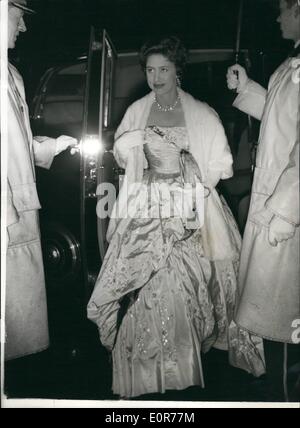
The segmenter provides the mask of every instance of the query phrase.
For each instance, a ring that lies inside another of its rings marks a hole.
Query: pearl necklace
[[[178,103],[180,99],[179,93],[176,99],[174,104],[173,105],[163,106],[157,101],[157,97],[155,94],[155,102],[159,110],[165,112],[169,112],[174,110]]]

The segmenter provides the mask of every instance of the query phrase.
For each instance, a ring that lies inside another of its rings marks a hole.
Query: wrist
[[[248,77],[247,77],[244,82],[239,84],[237,88],[237,93],[239,94],[245,92],[247,88],[248,84],[250,80]]]

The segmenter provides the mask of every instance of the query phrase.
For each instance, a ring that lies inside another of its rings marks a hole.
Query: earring
[[[178,87],[181,87],[181,80],[179,76],[177,74],[176,77],[176,83]]]

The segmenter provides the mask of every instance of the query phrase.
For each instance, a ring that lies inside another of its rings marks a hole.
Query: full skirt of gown
[[[177,216],[164,217],[157,215],[144,216],[145,205],[139,207],[134,217],[128,221],[122,232],[116,231],[111,240],[95,289],[88,306],[88,317],[98,324],[101,342],[112,351],[113,369],[113,392],[123,397],[134,397],[148,393],[163,392],[167,390],[181,390],[193,385],[205,386],[200,353],[207,352],[212,347],[228,351],[230,363],[257,376],[265,372],[261,340],[238,328],[233,320],[237,299],[237,272],[239,259],[240,237],[236,224],[225,201],[221,199],[221,205],[229,234],[236,247],[236,257],[222,260],[209,260],[204,253],[201,228],[188,231],[184,219]],[[144,174],[142,191],[150,193],[161,184],[170,188],[182,186],[182,177],[177,174],[161,174],[151,168]],[[152,213],[161,211],[163,202],[162,197],[148,199],[148,212]],[[168,159],[174,155],[174,146],[168,154]],[[149,145],[149,158],[155,154]]]

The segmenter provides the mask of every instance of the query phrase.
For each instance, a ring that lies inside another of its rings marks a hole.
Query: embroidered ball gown
[[[113,235],[88,307],[88,317],[98,324],[101,342],[112,351],[113,363],[113,392],[123,397],[134,397],[142,394],[184,389],[193,385],[205,386],[201,360],[201,352],[206,352],[212,347],[228,350],[230,363],[256,375],[264,373],[264,365],[260,339],[251,337],[248,333],[239,329],[233,321],[237,292],[236,282],[240,245],[240,236],[231,213],[224,201],[219,203],[226,221],[227,233],[235,249],[235,257],[222,260],[208,260],[203,247],[204,237],[202,229],[187,229],[186,219],[177,215],[161,216],[165,202],[163,194],[159,190],[161,185],[174,189],[183,188],[184,166],[197,172],[198,168],[188,151],[188,141],[186,127],[159,128],[161,139],[150,127],[146,131],[146,142],[144,150],[149,167],[144,174],[141,192],[147,192],[147,212],[152,214],[145,217],[145,205],[141,204],[122,232],[116,231]]]

